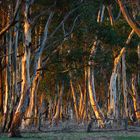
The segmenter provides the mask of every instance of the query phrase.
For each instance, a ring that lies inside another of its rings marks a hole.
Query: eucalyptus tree
[[[30,72],[31,68],[30,62],[32,53],[31,55],[32,39],[32,26],[33,24],[31,20],[30,22],[31,10],[32,6],[34,5],[34,1],[30,1],[26,0],[24,3],[25,7],[23,15],[24,15],[23,22],[24,20],[23,32],[24,30],[24,40],[23,44],[24,46],[22,60],[21,64],[22,74],[21,72],[22,78],[21,76],[22,81],[21,85],[20,98],[16,108],[15,107],[16,110],[13,115],[13,119],[12,119],[10,128],[9,130],[10,136],[15,136],[19,134],[19,132],[18,130],[20,126],[24,115],[25,115],[28,117],[32,117],[33,115],[34,102],[33,101],[35,97],[34,95],[36,91],[38,86],[41,73],[42,57],[43,52],[45,48],[48,48],[48,40],[55,36],[55,35],[60,29],[65,22],[72,14],[77,8],[71,9],[67,11],[69,12],[65,15],[62,14],[63,19],[59,21],[57,26],[51,27],[50,24],[52,21],[53,17],[55,13],[55,5],[52,7],[47,11],[49,15],[46,23],[44,29],[40,43],[38,48],[34,55],[34,64],[33,66],[32,77]],[[30,101],[29,106],[27,112],[26,110],[28,105],[29,96],[30,94]],[[75,27],[75,20],[73,23],[72,29],[70,29],[71,33],[74,25]],[[49,33],[49,29],[52,28],[52,33]],[[56,3],[56,7],[57,5],[59,3]],[[40,71],[39,73],[38,69],[40,69]],[[27,120],[26,123],[28,123]],[[54,11],[53,9],[54,7]]]
[[[114,2],[106,1],[83,1],[79,0],[67,1],[62,0],[58,1],[35,0],[24,0],[10,1],[2,1],[0,8],[2,12],[0,16],[0,43],[1,47],[0,66],[0,87],[4,87],[0,91],[0,113],[2,114],[3,124],[3,131],[9,131],[10,136],[17,136],[19,134],[19,128],[21,125],[25,127],[31,125],[36,118],[40,118],[40,115],[44,113],[43,102],[49,102],[48,109],[49,114],[48,115],[50,122],[57,123],[62,117],[63,112],[68,115],[69,110],[73,110],[75,118],[78,122],[88,120],[95,116],[101,128],[105,126],[105,118],[108,112],[109,114],[116,117],[119,112],[119,107],[123,110],[121,106],[125,105],[125,113],[128,117],[128,101],[132,99],[128,95],[130,91],[127,85],[127,81],[131,79],[131,86],[134,97],[137,93],[137,84],[134,82],[137,77],[128,75],[130,68],[126,67],[130,62],[126,59],[131,55],[126,53],[128,53],[128,49],[124,48],[125,45],[132,47],[134,42],[138,44],[138,38],[134,36],[135,31],[139,36],[139,30],[138,13],[139,9],[137,0],[134,4],[137,7],[135,12],[131,6],[131,3],[125,7],[124,2],[119,0]],[[134,105],[134,110],[137,111],[138,105],[138,95],[137,98],[132,98]],[[121,12],[130,26],[127,26],[126,22],[122,19]],[[136,115],[139,120],[139,112],[135,112]],[[127,12],[133,10],[133,15]],[[139,46],[138,48],[138,59],[139,57]],[[47,87],[42,89],[42,85]],[[118,53],[121,47],[122,48],[119,54]],[[124,99],[121,104],[121,99]],[[114,66],[113,63],[113,57],[114,61]]]

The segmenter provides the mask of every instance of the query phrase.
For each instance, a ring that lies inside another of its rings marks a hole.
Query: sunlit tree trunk
[[[2,66],[3,62],[2,64],[2,58],[0,58],[0,126],[2,126],[3,120],[4,113],[3,115],[4,111],[3,113],[4,100],[3,102],[4,98],[4,92],[2,92],[2,88],[3,88],[2,84],[2,80],[4,80],[3,76],[2,78],[3,69],[2,71]],[[4,14],[1,14],[1,20],[2,18],[1,27],[3,27],[6,20],[4,20]],[[4,45],[4,37],[5,36],[1,37],[1,45],[3,43]]]
[[[10,53],[14,52],[13,53],[12,57],[10,57],[11,55],[9,56],[11,60],[10,61],[11,65],[10,63],[10,67],[11,67],[13,63],[13,68],[11,68],[10,72],[11,70],[10,76],[11,74],[11,81],[10,79],[11,83],[10,85],[11,87],[11,92],[10,97],[11,101],[10,99],[9,111],[8,120],[6,129],[9,130],[10,126],[12,122],[14,110],[16,98],[17,96],[17,50],[18,46],[19,30],[19,24],[20,23],[16,24],[14,29],[10,29],[9,32],[10,30],[10,41],[11,43],[10,42],[11,46],[10,44],[11,51]],[[13,36],[13,32],[15,32],[15,36],[13,38],[12,34]],[[18,14],[17,19],[18,21],[19,17],[19,13],[16,14]],[[14,43],[14,45],[12,45],[13,41]]]
[[[4,79],[2,75],[4,72],[3,71],[5,70],[2,70],[2,66],[3,62],[2,64],[2,58],[0,58],[0,123],[2,126],[2,122],[4,114],[4,109],[3,111],[4,104],[4,100],[3,102],[4,98],[4,92],[1,90],[5,88],[3,88],[2,80],[4,80]],[[4,20],[5,18],[4,14],[0,15],[2,16],[1,19],[2,19],[1,26],[4,27],[5,25],[6,20]],[[0,42],[4,44],[5,42],[4,38],[6,37],[4,36],[2,37],[1,38],[2,42]]]
[[[2,117],[3,113],[3,98],[2,85],[2,79],[3,81],[2,76],[2,59],[0,59],[0,117]]]
[[[129,35],[126,41],[126,44],[129,44],[135,32],[133,28]]]
[[[32,119],[34,115],[35,100],[36,95],[38,90],[38,86],[40,81],[40,71],[37,71],[35,78],[33,79],[30,95],[29,106],[28,106],[26,114],[26,117],[30,119],[27,119],[27,121],[25,123],[26,126],[30,125],[32,123],[33,119]],[[38,65],[38,69],[42,68],[41,67],[41,59],[39,59]]]
[[[96,99],[96,95],[94,81],[94,72],[92,68],[88,67],[88,89],[90,101],[92,107],[95,114],[95,118],[96,117],[100,127],[104,127],[104,116],[98,104]]]
[[[82,119],[82,109],[84,105],[83,102],[84,104],[84,100],[82,90],[80,84],[78,84],[78,86],[80,94],[79,107],[79,111],[78,109],[79,115],[79,119]]]
[[[58,124],[58,122],[61,116],[62,96],[63,95],[64,85],[63,85],[63,81],[60,86],[58,87],[58,85],[57,85],[57,91],[58,91],[58,94],[60,94],[58,96],[57,104],[56,104],[56,111],[55,111],[55,114],[52,121],[52,125],[54,125],[54,123]],[[59,88],[60,87],[60,88]]]
[[[100,8],[98,12],[97,21],[99,23],[101,23],[103,21],[105,9],[105,5],[103,4]]]
[[[99,106],[96,98],[96,94],[94,80],[94,66],[92,66],[94,63],[94,61],[92,60],[94,57],[96,53],[96,47],[98,46],[99,42],[97,39],[99,38],[96,37],[90,52],[89,63],[90,66],[88,66],[87,71],[87,81],[88,81],[87,83],[89,96],[90,102],[91,105],[96,118],[99,126],[102,127],[104,127],[104,122],[105,120],[103,112],[102,112],[100,107]],[[99,11],[98,13],[97,22],[102,23],[103,21],[105,9],[105,5],[102,5],[102,7]]]
[[[8,55],[8,61],[7,74],[7,78],[8,82],[7,80],[8,87],[8,91],[9,97],[8,101],[9,99],[8,103],[9,101],[8,105],[9,103],[8,107],[9,105],[8,112],[8,118],[6,128],[6,130],[7,132],[10,126],[12,117],[13,107],[14,106],[13,103],[14,102],[12,88],[12,72],[11,74],[12,69],[11,66],[12,62],[11,55]],[[8,54],[11,54],[12,50],[12,31],[10,28],[9,33],[9,41]]]
[[[84,68],[84,85],[83,98],[83,105],[81,111],[82,120],[85,121],[83,120],[87,120],[87,114],[88,116],[87,107],[88,98],[87,95],[87,70],[88,69]]]
[[[5,84],[5,93],[4,108],[4,112],[3,127],[3,132],[4,130],[6,131],[8,130],[9,120],[10,122],[12,108],[11,104],[11,100],[10,99],[12,98],[11,83],[11,58],[12,42],[12,29],[10,29],[10,30],[6,32],[6,43],[7,41],[6,50],[6,58],[5,56],[6,62],[6,66],[5,73],[6,71],[5,75],[6,73]],[[11,10],[11,6],[9,3],[8,8],[8,13],[7,22],[10,22],[12,14],[11,15],[12,8]]]
[[[132,95],[134,110],[134,112],[137,120],[140,121],[140,113],[138,101],[138,95],[136,85],[136,76],[134,73],[132,76]]]
[[[11,125],[10,130],[9,136],[15,136],[20,135],[18,130],[20,125],[21,125],[22,119],[26,110],[28,102],[30,87],[30,74],[29,70],[30,66],[30,54],[31,38],[31,30],[30,23],[28,18],[29,14],[30,2],[29,0],[26,0],[25,5],[24,18],[25,16],[24,23],[24,54],[22,57],[22,80],[21,91],[20,100],[16,110],[14,114],[13,120]]]
[[[108,10],[110,21],[112,27],[114,24],[114,19],[112,11],[112,6],[110,5],[107,7]]]
[[[125,3],[124,5],[124,0],[118,0],[118,3],[122,13],[124,17],[132,29],[136,32],[139,37],[140,37],[140,29],[138,23],[135,21],[134,21],[133,17],[130,16],[127,9],[126,8]]]
[[[110,81],[109,91],[110,95],[109,97],[110,97],[108,109],[108,117],[111,118],[109,117],[117,118],[118,116],[118,108],[115,107],[117,107],[116,104],[117,98],[116,100],[117,96],[117,93],[116,95],[117,90],[116,88],[117,74],[119,64],[121,61],[122,56],[125,52],[125,48],[122,48],[122,49],[119,55],[115,58],[114,62],[114,66]]]
[[[89,95],[90,103],[95,114],[95,116],[97,120],[100,127],[104,127],[104,116],[100,108],[96,99],[96,94],[94,80],[94,69],[93,67],[95,66],[92,66],[94,63],[94,61],[90,60],[89,63],[89,65],[92,65],[90,66],[88,66],[87,71],[87,75],[88,79],[87,77],[88,85],[88,91]],[[96,48],[98,44],[98,41],[95,41],[91,49],[90,58],[91,59],[95,56],[96,52]]]
[[[6,75],[5,82],[5,93],[4,108],[4,112],[3,127],[3,131],[5,130],[7,126],[6,126],[9,122],[9,116],[10,118],[9,114],[10,116],[9,112],[10,114],[9,110],[11,110],[10,107],[11,107],[10,104],[10,100],[9,100],[11,97],[11,67],[10,69],[11,63],[11,56],[10,56],[12,44],[11,35],[11,31],[9,32],[7,32],[7,39],[8,45],[6,49],[6,56],[7,54],[6,59],[6,68],[5,73],[6,71],[5,75],[6,73],[5,77]]]
[[[34,123],[37,127],[38,115],[39,109],[37,103],[38,105],[38,100],[37,102],[38,98],[37,99],[38,94],[37,93],[39,84],[40,82],[41,77],[42,76],[38,75],[42,73],[42,71],[38,71],[37,74],[36,74],[34,79],[33,80],[33,85],[37,87],[36,88],[31,89],[31,91],[32,97],[30,97],[30,101],[28,101],[34,103],[34,108],[32,105],[33,109],[32,107],[33,110],[34,116],[35,120],[34,118]],[[42,26],[39,26],[39,31],[37,34],[37,27],[35,30],[35,37],[36,35],[35,40],[36,46],[39,44],[41,44],[41,35],[43,31],[43,30]],[[40,69],[41,67],[41,57],[38,62],[37,68]],[[37,76],[38,78],[38,82],[36,82],[37,80]],[[35,90],[33,93],[33,89]],[[32,118],[29,116],[28,116],[28,117]]]
[[[70,80],[71,93],[72,93],[73,100],[74,108],[76,119],[78,122],[79,118],[78,110],[76,97],[73,85],[72,80]]]

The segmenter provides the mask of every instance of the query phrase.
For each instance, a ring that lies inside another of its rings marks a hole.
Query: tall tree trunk
[[[8,129],[9,129],[12,117],[13,108],[13,104],[14,100],[13,100],[12,85],[12,76],[11,69],[12,71],[11,66],[12,62],[11,64],[11,58],[12,44],[12,31],[10,28],[9,33],[9,40],[8,55],[8,60],[7,75],[8,77],[7,78],[8,82],[7,80],[8,87],[9,97],[8,101],[9,103],[8,107],[9,105],[8,114],[8,119],[6,123],[7,123],[6,127],[6,131],[8,131]],[[9,100],[10,99],[12,100]]]
[[[117,114],[117,118],[120,117],[121,117],[121,113],[120,112],[121,106],[122,106],[120,102],[122,90],[120,89],[122,89],[121,84],[121,79],[122,81],[121,76],[122,76],[121,71],[121,63],[118,63],[117,77],[117,97],[116,102],[117,100],[116,105],[118,110]],[[119,120],[118,119],[118,121],[119,121]]]
[[[132,95],[134,110],[134,112],[137,120],[140,121],[140,113],[138,99],[138,95],[136,85],[136,76],[134,73],[132,76]]]
[[[35,78],[33,80],[31,89],[30,94],[30,96],[29,105],[27,109],[26,116],[28,118],[25,123],[26,126],[28,126],[32,123],[33,119],[30,118],[33,118],[34,114],[35,100],[36,95],[38,90],[38,86],[40,81],[40,72],[42,71],[37,71]],[[38,65],[38,69],[42,68],[41,67],[41,59],[39,59]]]
[[[74,108],[75,112],[76,120],[79,121],[79,117],[78,110],[76,97],[73,85],[72,80],[70,78],[70,83],[71,91],[73,99]]]
[[[19,23],[17,23],[14,29],[15,34],[16,32],[15,39],[15,44],[14,44],[12,49],[13,51],[13,62],[12,60],[13,66],[13,84],[12,99],[12,105],[14,109],[15,102],[18,94],[17,85],[17,80],[19,80],[20,82],[21,78],[20,80],[18,79],[19,77],[17,76],[21,74],[19,72],[18,74],[19,68],[17,64],[18,63],[20,63],[20,61],[17,62],[18,58],[17,60],[18,50],[19,36]],[[17,20],[19,20],[19,11],[17,15]]]
[[[26,0],[25,4],[25,8],[24,17],[25,17],[24,22],[24,38],[25,36],[24,45],[24,54],[22,58],[22,84],[21,89],[20,100],[15,112],[14,115],[11,126],[9,132],[9,136],[12,137],[20,135],[19,132],[19,128],[21,124],[22,120],[23,117],[27,107],[29,95],[30,87],[30,74],[29,70],[30,66],[30,54],[31,38],[31,29],[29,19],[29,15],[30,1],[28,0]]]
[[[12,122],[13,117],[13,113],[15,104],[15,99],[17,98],[15,98],[17,94],[17,72],[16,74],[17,70],[17,50],[18,46],[19,30],[19,23],[15,26],[14,30],[10,29],[10,43],[11,41],[10,46],[11,50],[13,50],[14,54],[13,52],[12,59],[11,58],[10,56],[12,55],[9,56],[10,58],[9,60],[11,61],[10,64],[11,62],[10,66],[10,68],[12,63],[13,65],[13,73],[9,74],[11,75],[11,84],[9,85],[12,85],[11,89],[11,93],[10,97],[11,95],[10,99],[11,99],[9,112],[7,125],[7,129],[8,131],[10,127]],[[15,37],[15,41],[12,37],[13,30],[16,34]],[[12,45],[12,39],[13,39],[14,43],[13,47]],[[18,14],[17,19],[19,19],[19,13],[16,14]]]
[[[2,76],[2,59],[0,59],[0,117],[2,117],[3,113],[3,93],[2,88],[3,84],[2,86],[2,79],[3,81]]]
[[[83,120],[82,119],[82,116],[83,110],[82,110],[84,106],[84,100],[82,90],[80,84],[78,84],[78,86],[80,94],[79,107],[79,111],[78,109],[79,115],[79,119]]]
[[[83,106],[81,111],[81,115],[83,120],[87,120],[87,114],[88,116],[87,107],[88,98],[87,93],[87,70],[88,69],[84,68],[84,86],[83,97],[84,95],[83,100]]]
[[[95,114],[95,116],[98,122],[100,127],[104,127],[104,116],[99,106],[98,105],[96,98],[96,95],[94,81],[94,72],[92,68],[88,67],[88,80],[87,78],[88,82],[88,89],[90,101],[92,107]]]
[[[100,108],[96,99],[95,85],[94,82],[94,69],[92,65],[94,65],[94,61],[92,60],[94,57],[96,53],[96,47],[98,46],[99,42],[100,41],[95,41],[91,49],[90,53],[89,64],[91,66],[88,66],[87,71],[87,77],[88,85],[87,83],[88,87],[88,90],[90,101],[93,111],[95,114],[95,116],[97,120],[98,124],[100,127],[104,127],[104,116]]]
[[[127,95],[128,93],[127,92],[127,88],[126,75],[126,70],[125,57],[125,53],[123,53],[122,58],[122,81],[123,89],[124,103],[125,114],[125,118],[129,117],[128,116],[128,104],[127,97],[128,99]]]
[[[60,88],[57,87],[58,93],[58,95],[59,93],[56,107],[56,111],[52,121],[52,125],[54,125],[54,123],[58,124],[58,122],[61,116],[61,111],[62,101],[62,97],[64,89],[64,86],[62,81]]]
[[[117,116],[118,108],[115,107],[117,107],[116,104],[116,100],[117,102],[116,97],[117,99],[116,92],[116,87],[117,73],[119,64],[121,60],[122,56],[125,52],[125,48],[122,48],[122,49],[119,55],[115,58],[114,62],[114,66],[110,81],[109,92],[110,90],[110,97],[108,109],[108,115],[109,119],[110,117],[113,118],[111,117],[115,118],[119,117]]]
[[[110,5],[107,7],[108,10],[110,21],[112,27],[114,24],[114,19],[112,11],[112,6]]]
[[[10,69],[11,61],[11,55],[10,57],[11,51],[11,47],[12,43],[11,40],[12,42],[11,37],[11,32],[8,32],[7,35],[7,39],[8,45],[6,49],[6,56],[7,54],[6,59],[6,68],[5,73],[6,71],[5,75],[6,73],[5,86],[5,93],[4,108],[4,112],[3,127],[3,132],[6,128],[7,123],[8,125],[9,119],[9,110],[11,110],[10,107],[10,100],[9,100],[11,97],[11,67]]]
[[[105,9],[105,5],[103,4],[100,8],[98,12],[97,21],[99,23],[101,23],[103,21]]]

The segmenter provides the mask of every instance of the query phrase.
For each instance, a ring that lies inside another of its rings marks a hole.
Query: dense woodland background
[[[112,122],[107,121],[107,118],[113,119],[126,118],[132,123],[139,123],[140,119],[140,42],[140,0],[112,0],[111,2],[106,0],[48,0],[0,0],[0,127],[3,132],[9,132],[9,136],[16,136],[20,134],[19,129],[21,125],[25,128],[32,125],[36,126],[41,115],[45,118],[43,121],[49,121],[51,126],[57,125],[61,121],[74,119],[77,123],[88,123],[93,118],[97,119],[99,127],[103,128],[107,125],[112,125]]]

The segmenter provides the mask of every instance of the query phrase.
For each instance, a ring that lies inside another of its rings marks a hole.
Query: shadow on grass
[[[125,137],[121,136],[117,136],[119,137],[114,137],[114,140],[140,140],[140,137],[134,136]]]
[[[43,133],[37,132],[38,133],[34,132],[30,132],[32,133],[28,132],[28,133],[24,132],[20,133],[22,134],[22,137],[20,138],[9,138],[8,139],[7,134],[0,135],[0,140],[111,140],[109,139],[114,140],[140,140],[140,136],[139,133],[122,132],[118,133],[119,132],[114,133],[110,132],[106,133],[98,133],[94,132],[90,133],[82,132],[76,132],[72,133],[70,132],[54,131],[56,132],[52,131],[54,132],[46,132],[48,133],[41,132]]]

